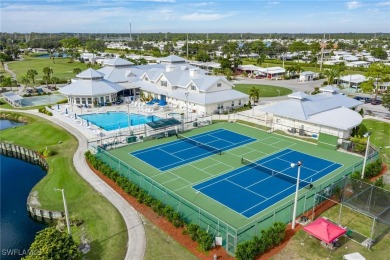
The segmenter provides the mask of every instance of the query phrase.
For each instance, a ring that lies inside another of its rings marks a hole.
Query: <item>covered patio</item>
[[[14,92],[11,91],[9,92],[2,93],[2,95],[5,101],[14,107],[21,107],[22,105],[22,103],[23,97],[20,96]]]

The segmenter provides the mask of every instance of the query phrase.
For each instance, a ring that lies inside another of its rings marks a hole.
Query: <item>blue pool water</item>
[[[91,123],[96,125],[107,131],[113,130],[117,130],[123,128],[127,128],[130,119],[130,126],[135,126],[147,123],[147,122],[151,122],[160,120],[160,118],[156,116],[148,116],[137,114],[130,114],[130,118],[126,112],[108,112],[106,113],[90,114],[80,115],[81,119],[87,120]]]

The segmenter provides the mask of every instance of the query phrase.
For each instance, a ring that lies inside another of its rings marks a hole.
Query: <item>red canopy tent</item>
[[[335,224],[323,218],[318,218],[318,219],[303,228],[304,231],[321,240],[329,244],[330,243],[341,236],[346,233],[347,230],[338,226]]]

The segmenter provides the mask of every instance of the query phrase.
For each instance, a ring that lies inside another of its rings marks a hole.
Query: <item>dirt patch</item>
[[[104,181],[127,201],[137,211],[145,217],[151,222],[165,232],[182,245],[190,251],[196,256],[201,259],[208,260],[213,259],[213,255],[217,255],[218,259],[231,260],[236,259],[228,254],[222,246],[218,246],[208,252],[203,252],[197,249],[197,243],[191,240],[191,238],[187,235],[183,235],[184,228],[177,228],[173,226],[170,222],[163,217],[159,216],[149,207],[143,204],[138,203],[136,199],[128,194],[119,187],[114,181],[110,179],[94,168],[88,163],[91,170]]]

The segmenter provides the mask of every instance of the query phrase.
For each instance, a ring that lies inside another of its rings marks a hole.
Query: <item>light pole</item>
[[[54,188],[54,191],[60,191],[62,192],[62,196],[64,205],[66,221],[67,225],[68,234],[71,235],[70,225],[68,209],[67,208],[66,197],[65,199],[64,189],[62,189]]]
[[[303,162],[299,161],[295,164],[296,163],[291,163],[291,167],[294,168],[296,166],[298,166],[297,181],[296,185],[296,189],[294,203],[293,211],[292,222],[292,227],[293,231],[295,228],[295,224],[296,214],[298,198],[299,185],[300,179],[300,170],[302,163]]]
[[[186,122],[188,122],[188,98],[189,92],[187,92],[185,93],[186,99]]]
[[[279,103],[280,94],[280,90],[276,90],[278,91],[278,101]]]
[[[129,136],[131,136],[131,125],[130,122],[131,124],[130,115],[130,110],[129,112],[130,108],[129,110],[130,104],[129,102],[127,105],[127,110],[128,114],[127,118],[128,120],[128,124]]]
[[[367,144],[364,158],[362,171],[361,178],[362,179],[364,179],[365,170],[366,162],[368,154],[370,139],[371,132],[368,132],[364,134],[363,137],[367,137],[368,138],[367,140]]]

